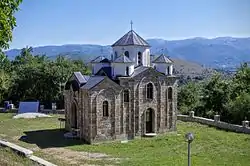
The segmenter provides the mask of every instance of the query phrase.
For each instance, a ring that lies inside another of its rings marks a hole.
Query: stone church
[[[150,45],[131,28],[132,29],[112,45],[112,54],[110,59],[100,56],[91,61],[92,75],[83,75],[79,72],[74,72],[67,82],[64,93],[65,103],[65,128],[76,137],[80,138],[88,143],[94,143],[112,140],[117,140],[132,139],[137,136],[157,135],[157,134],[176,130],[177,94],[177,77],[173,75],[173,61],[163,54],[153,59],[150,53]]]

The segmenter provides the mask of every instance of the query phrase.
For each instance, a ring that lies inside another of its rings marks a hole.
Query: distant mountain
[[[250,38],[219,37],[219,38],[210,39],[202,38],[194,38],[182,40],[175,40],[169,41],[161,39],[149,39],[147,40],[151,46],[151,53],[157,55],[163,53],[167,54],[171,57],[188,61],[192,61],[206,66],[217,67],[226,67],[230,68],[234,67],[242,62],[246,61],[250,61]],[[49,57],[53,59],[59,54],[63,55],[67,55],[73,59],[82,59],[88,62],[95,57],[101,55],[105,56],[110,57],[112,50],[110,46],[105,46],[85,44],[84,45],[78,44],[70,45],[54,46],[50,46],[34,47],[34,54],[45,54]],[[16,49],[6,51],[6,53],[10,59],[14,59],[16,55],[20,54],[20,50]]]

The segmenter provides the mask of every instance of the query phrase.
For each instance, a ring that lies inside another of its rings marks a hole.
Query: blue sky
[[[60,45],[65,44],[95,44],[108,45],[114,42],[125,33],[130,30],[130,20],[134,20],[133,29],[145,39],[152,38],[160,38],[168,40],[174,40],[195,37],[205,37],[210,38],[222,36],[250,37],[250,0],[23,0],[19,10],[15,15],[17,19],[17,26],[14,31],[13,35],[13,40],[10,44],[10,48],[22,48],[26,46]]]

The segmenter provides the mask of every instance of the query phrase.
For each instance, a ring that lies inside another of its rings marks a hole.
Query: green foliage
[[[233,86],[234,92],[233,94],[235,97],[239,95],[243,92],[250,93],[250,67],[246,64],[248,63],[245,63],[241,65],[241,67],[237,70],[237,74],[236,72],[234,79],[233,77],[233,84],[234,82]]]
[[[0,100],[1,102],[4,98],[4,97],[7,93],[10,86],[10,76],[2,69],[0,69]]]
[[[63,107],[63,92],[65,84],[72,73],[76,71],[80,71],[84,74],[89,74],[89,71],[83,61],[79,60],[71,60],[67,59],[63,56],[58,56],[56,60],[53,61],[48,59],[45,55],[33,55],[33,51],[32,47],[27,47],[22,49],[20,55],[16,56],[15,60],[11,62],[6,60],[5,65],[6,67],[1,70],[5,73],[0,75],[4,81],[0,82],[0,103],[3,99],[3,95],[4,96],[8,95],[8,98],[4,98],[12,100],[16,105],[19,101],[26,100],[38,100],[46,105],[51,105],[51,102],[59,102],[59,107]],[[8,89],[9,93],[5,94]]]
[[[0,0],[0,50],[3,49],[7,49],[9,46],[8,42],[12,40],[12,32],[14,28],[16,25],[16,19],[14,16],[14,14],[18,9],[19,4],[23,1],[21,0]]]
[[[250,94],[245,92],[244,92],[235,98],[235,100],[229,102],[228,104],[228,108],[230,115],[230,121],[233,123],[239,123],[239,120],[250,119]]]
[[[12,150],[8,148],[0,147],[0,160],[1,166],[8,166],[6,165],[13,166],[37,166],[39,165],[32,162],[32,161],[25,157],[19,155]]]
[[[216,113],[222,116],[226,114],[227,112],[225,105],[229,101],[230,91],[230,85],[228,80],[223,80],[220,75],[216,74],[207,82],[205,83],[204,88],[202,101],[204,104],[204,110],[207,112],[212,112],[212,116],[215,112]]]
[[[200,89],[200,88],[199,84],[192,82],[190,82],[184,85],[179,89],[178,98],[178,109],[182,111],[181,112],[182,114],[186,114],[191,110],[193,110],[198,107],[200,103],[199,99],[201,94]]]
[[[221,116],[221,120],[228,122],[233,123],[241,124],[245,118],[250,119],[249,107],[250,99],[250,67],[246,64],[242,64],[233,78],[225,79],[221,75],[217,74],[213,75],[211,78],[204,82],[198,83],[188,83],[187,85],[181,86],[178,96],[178,107],[181,113],[186,113],[193,110],[197,116],[212,118],[215,114],[219,114]],[[197,96],[201,96],[200,98]]]

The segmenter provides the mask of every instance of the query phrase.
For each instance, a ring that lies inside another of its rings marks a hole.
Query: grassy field
[[[69,140],[63,139],[63,131],[59,129],[59,123],[57,120],[58,116],[52,118],[26,119],[11,119],[12,114],[2,114],[0,116],[0,138],[16,143],[22,146],[27,147],[35,151],[35,154],[59,165],[74,165],[95,164],[102,165],[106,164],[119,165],[131,165],[129,166],[140,165],[163,165],[178,166],[187,165],[187,144],[184,139],[185,133],[192,131],[195,135],[195,139],[191,146],[192,161],[192,165],[197,166],[223,165],[230,166],[248,166],[250,162],[250,135],[228,132],[195,123],[179,122],[177,126],[178,132],[165,135],[161,135],[154,138],[139,138],[124,144],[118,142],[93,145],[85,145],[81,142],[76,140]],[[104,157],[95,157],[99,155],[104,156]],[[105,157],[105,155],[110,155]]]
[[[34,166],[34,163],[33,163],[29,160],[26,158],[19,156],[15,153],[11,151],[12,150],[5,148],[1,148],[0,146],[0,165],[3,166]]]

